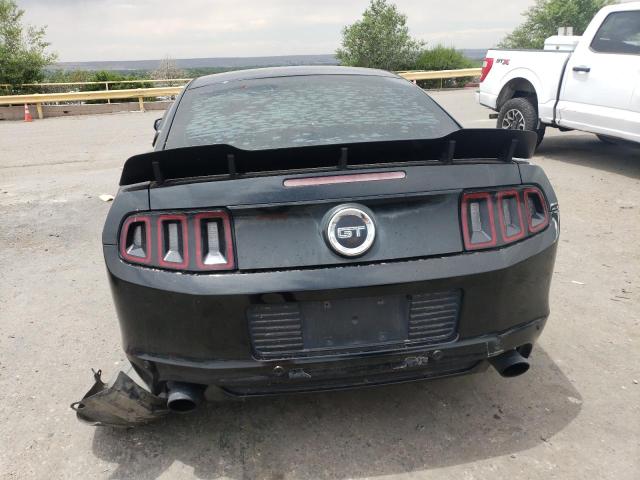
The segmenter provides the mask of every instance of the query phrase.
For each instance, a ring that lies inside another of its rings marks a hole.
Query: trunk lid
[[[461,190],[520,184],[519,168],[515,163],[505,164],[423,166],[415,166],[391,170],[404,172],[405,176],[400,179],[292,187],[284,186],[286,180],[304,178],[323,179],[324,174],[283,175],[221,181],[201,182],[152,188],[149,192],[151,210],[193,210],[225,207],[231,212],[238,269],[243,270],[275,269],[343,264],[358,262],[376,262],[457,253],[463,250],[459,214],[459,202]],[[357,259],[341,257],[328,247],[325,232],[328,212],[341,204],[355,204],[370,211],[376,227],[376,239],[370,250]],[[361,173],[380,173],[385,169],[370,169]]]
[[[229,146],[212,146],[208,151],[224,158],[227,162],[204,161],[202,153],[189,152],[180,170],[175,151],[156,152],[164,155],[151,154],[151,168],[147,173],[157,178],[149,187],[150,209],[163,211],[225,208],[231,212],[237,267],[243,271],[293,268],[389,261],[458,253],[464,251],[460,225],[460,193],[466,189],[508,186],[521,184],[518,166],[512,159],[515,153],[529,157],[536,142],[529,133],[487,129],[483,138],[476,129],[476,134],[437,141],[391,142],[364,145],[305,147],[273,153],[239,151]],[[370,213],[375,226],[376,240],[365,254],[356,258],[341,256],[328,246],[327,231],[328,215],[334,208],[346,204],[353,205]],[[204,167],[209,169],[218,168],[221,172],[203,177],[191,175]],[[145,167],[139,164],[137,172],[123,172],[123,179],[128,175],[139,178]],[[156,174],[169,174],[173,179],[181,171],[179,177],[192,176],[168,182]],[[289,168],[295,162],[305,164],[308,168]],[[169,156],[175,157],[173,163],[166,161]],[[479,158],[471,158],[475,150]]]

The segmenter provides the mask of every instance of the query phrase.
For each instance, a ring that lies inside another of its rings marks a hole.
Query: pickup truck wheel
[[[528,130],[536,132],[538,136],[537,145],[541,143],[545,133],[546,127],[539,122],[536,108],[528,98],[520,97],[510,99],[504,103],[500,110],[497,122],[497,128],[516,130]]]

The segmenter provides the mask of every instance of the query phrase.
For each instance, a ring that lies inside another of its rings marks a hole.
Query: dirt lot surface
[[[534,160],[546,169],[560,200],[562,233],[552,290],[552,315],[532,357],[531,372],[514,379],[502,379],[492,370],[475,376],[348,392],[262,399],[208,406],[189,416],[173,416],[156,424],[133,430],[98,429],[79,423],[68,405],[81,397],[91,384],[91,367],[102,368],[108,377],[126,365],[101,255],[100,233],[109,205],[97,197],[104,193],[114,194],[121,167],[127,156],[149,149],[155,113],[130,113],[0,124],[0,478],[134,478],[331,479],[355,478],[444,479],[597,479],[636,480],[640,478],[640,168],[640,149],[602,144],[591,134],[550,132]],[[436,93],[435,97],[468,127],[491,126],[486,111],[475,104],[471,91]]]

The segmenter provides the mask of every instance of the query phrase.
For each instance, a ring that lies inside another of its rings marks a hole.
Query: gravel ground
[[[98,429],[79,423],[68,405],[82,396],[92,382],[90,368],[102,368],[107,376],[126,366],[101,256],[100,233],[109,204],[98,199],[99,194],[114,193],[122,164],[129,155],[151,148],[153,112],[0,123],[0,478],[145,478],[324,479],[361,478],[438,479],[533,478],[638,480],[640,471],[640,149],[602,144],[591,134],[550,132],[534,160],[544,167],[556,189],[561,206],[562,234],[552,291],[552,313],[544,333],[532,356],[532,369],[524,376],[505,380],[491,370],[475,376],[356,391],[264,399],[209,405],[192,415],[171,417],[158,423],[133,430]],[[490,126],[486,111],[475,104],[471,91],[434,93],[435,97],[468,127]]]

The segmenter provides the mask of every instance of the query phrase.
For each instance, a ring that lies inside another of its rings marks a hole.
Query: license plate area
[[[385,296],[377,297],[330,300],[322,302],[305,302],[300,305],[302,316],[303,345],[305,350],[327,349],[332,350],[401,342],[408,340],[408,296]]]
[[[247,311],[250,337],[255,357],[261,359],[292,358],[361,352],[399,350],[407,347],[447,342],[457,339],[457,326],[462,296],[460,290],[408,295],[389,295],[385,296],[253,305]]]

